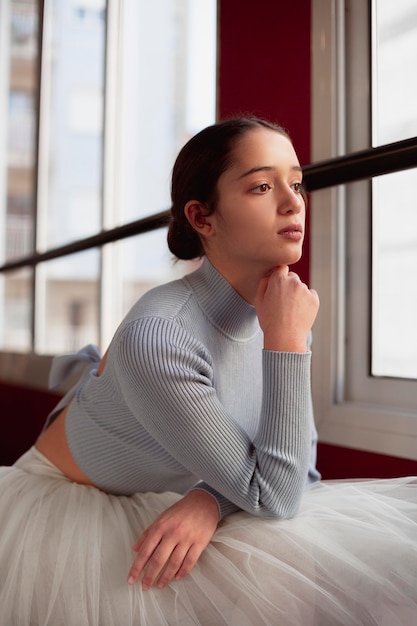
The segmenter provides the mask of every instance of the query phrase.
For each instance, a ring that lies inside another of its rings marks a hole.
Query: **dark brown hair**
[[[249,131],[262,127],[275,131],[289,138],[287,132],[281,127],[277,125],[256,117],[240,117],[221,121],[208,127],[201,131],[189,140],[180,151],[173,167],[171,191],[171,215],[168,232],[168,245],[171,252],[179,259],[187,260],[204,256],[204,249],[200,237],[190,224],[184,213],[184,208],[188,201],[193,200],[199,201],[207,207],[207,216],[215,211],[217,199],[217,183],[221,175],[228,169],[232,161],[232,152],[238,141]]]

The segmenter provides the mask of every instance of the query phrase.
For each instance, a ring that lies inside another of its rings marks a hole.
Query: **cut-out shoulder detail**
[[[103,372],[106,364],[107,358],[107,350],[101,361],[97,371],[97,376],[101,376],[101,375]]]

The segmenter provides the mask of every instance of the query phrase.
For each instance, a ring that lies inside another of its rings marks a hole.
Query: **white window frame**
[[[369,265],[371,257],[369,232],[370,224],[370,182],[362,181],[345,188],[341,186],[313,192],[311,202],[311,284],[320,293],[321,307],[313,332],[313,398],[320,441],[404,458],[417,460],[417,382],[393,379],[375,379],[369,375],[370,347],[369,335],[370,299]],[[370,95],[367,59],[369,42],[367,1],[359,0],[313,0],[312,7],[312,161],[316,162],[369,147],[370,127]],[[345,56],[345,39],[354,37],[348,65]],[[347,351],[346,338],[350,344]]]

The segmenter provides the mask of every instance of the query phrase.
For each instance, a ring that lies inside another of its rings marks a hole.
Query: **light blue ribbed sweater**
[[[59,409],[73,399],[65,421],[68,443],[76,462],[93,483],[106,492],[128,495],[145,491],[185,493],[192,488],[204,489],[215,496],[221,517],[240,508],[258,516],[289,517],[295,514],[306,484],[320,479],[315,467],[316,439],[310,396],[310,354],[263,351],[263,339],[254,308],[243,300],[206,259],[199,269],[184,278],[152,289],[135,304],[118,329],[109,348],[104,373],[97,377],[97,363],[87,369],[76,386],[59,405]]]

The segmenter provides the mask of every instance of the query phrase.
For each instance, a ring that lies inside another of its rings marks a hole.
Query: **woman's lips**
[[[278,233],[281,236],[287,239],[294,241],[300,241],[303,237],[303,231],[301,225],[290,225],[281,229]]]

